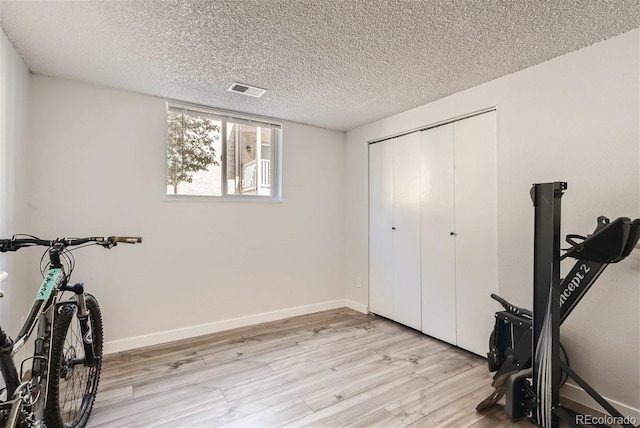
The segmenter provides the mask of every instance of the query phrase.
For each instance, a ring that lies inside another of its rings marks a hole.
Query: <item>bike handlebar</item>
[[[52,247],[60,244],[63,248],[75,246],[93,242],[106,248],[111,248],[119,243],[124,243],[133,244],[142,242],[142,237],[132,237],[110,236],[108,237],[67,238],[59,238],[52,240],[45,240],[37,238],[22,238],[0,239],[0,252],[16,251],[21,248],[33,246],[39,246]]]

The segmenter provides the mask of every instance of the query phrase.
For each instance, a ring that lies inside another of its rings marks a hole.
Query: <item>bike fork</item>
[[[91,367],[96,366],[96,358],[93,346],[93,333],[91,329],[84,291],[84,283],[77,283],[72,285],[67,285],[62,289],[74,292],[76,295],[78,309],[77,316],[80,324],[81,334],[85,356],[85,365]]]

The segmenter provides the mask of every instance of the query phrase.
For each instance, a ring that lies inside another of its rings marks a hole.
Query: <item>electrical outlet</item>
[[[362,286],[362,278],[361,276],[357,276],[356,281],[356,286],[357,288],[361,288]]]

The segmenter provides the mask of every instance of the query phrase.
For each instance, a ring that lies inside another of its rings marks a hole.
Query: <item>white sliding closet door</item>
[[[369,146],[370,163],[370,311],[379,315],[393,319],[394,310],[393,263],[394,258],[393,251],[393,196],[394,182],[393,178],[394,152],[394,145],[392,140],[374,144]]]
[[[455,236],[450,234],[455,231],[454,212],[454,124],[449,124],[421,132],[422,193],[421,204],[422,312],[422,331],[431,336],[455,344],[457,324],[456,319],[456,291]]]
[[[497,178],[496,155],[496,112],[490,112],[454,123],[455,155],[455,171],[456,281],[457,345],[480,355],[485,355],[487,351],[489,334],[494,324],[495,302],[489,297],[492,292],[497,293],[498,280],[497,251]]]
[[[416,329],[421,330],[421,314],[420,235],[420,197],[421,193],[420,172],[421,165],[420,156],[420,140],[419,133],[413,133],[394,139],[393,169],[394,173],[393,185],[394,209],[393,251],[394,265],[394,320]]]
[[[497,290],[497,179],[496,156],[496,113],[489,112],[444,125],[408,134],[370,145],[370,307],[371,311],[478,354],[486,355],[489,333],[493,327],[495,306],[489,295]]]

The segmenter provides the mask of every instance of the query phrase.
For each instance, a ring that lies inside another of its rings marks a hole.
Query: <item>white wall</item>
[[[347,297],[362,304],[368,301],[367,280],[363,288],[356,288],[356,276],[368,277],[368,245],[367,202],[368,174],[367,141],[492,106],[497,107],[498,151],[498,168],[499,290],[504,297],[520,305],[532,307],[533,213],[529,192],[532,182],[568,181],[568,190],[563,198],[563,233],[588,234],[594,229],[598,215],[640,217],[640,61],[639,49],[640,29],[617,37],[443,99],[348,132],[346,164],[347,178]],[[563,326],[562,340],[569,353],[571,365],[603,395],[623,404],[626,412],[640,416],[640,371],[639,310],[640,250],[623,262],[609,267]],[[574,389],[566,387],[562,393],[581,400]]]
[[[163,99],[37,75],[31,78],[29,126],[31,130],[26,148],[28,163],[21,172],[27,180],[25,204],[17,210],[29,226],[26,232],[40,236],[143,235],[143,245],[121,245],[109,252],[97,247],[76,251],[75,280],[86,280],[89,291],[95,294],[104,309],[106,352],[175,339],[299,313],[344,306],[344,171],[345,134],[285,121],[283,128],[283,203],[270,203],[192,199],[169,200],[165,198],[166,113]],[[34,250],[31,256],[34,262],[40,252]],[[30,279],[38,281],[35,270]]]
[[[28,126],[27,111],[29,88],[29,71],[3,31],[0,30],[0,237],[4,238],[10,236],[20,224],[20,219],[14,215],[14,206],[22,197],[20,178],[16,177],[17,165],[21,160],[21,147],[25,143]],[[10,333],[15,334],[20,324],[21,319],[26,313],[22,313],[18,308],[30,305],[30,297],[17,280],[22,263],[11,255],[1,254],[0,259],[0,270],[5,270],[10,273],[10,277],[1,287],[6,297],[0,301],[0,325]]]

